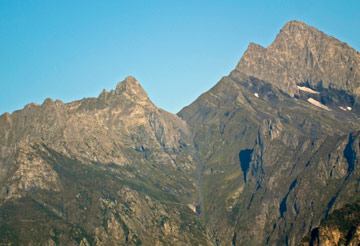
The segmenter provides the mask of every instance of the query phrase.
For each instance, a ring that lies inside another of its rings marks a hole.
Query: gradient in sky
[[[288,21],[297,19],[315,27],[347,43],[358,51],[360,47],[360,0],[340,1],[321,0],[313,1],[269,0],[247,1],[232,1],[228,0],[216,1],[162,1],[152,0],[86,1],[0,0],[0,114],[24,108],[25,104],[32,102],[40,104],[48,97],[68,102],[86,97],[97,97],[103,89],[111,90],[128,75],[136,77],[157,106],[174,113],[190,103],[214,85],[223,76],[227,75],[236,65],[250,42],[254,42],[266,47],[271,43],[283,25]]]

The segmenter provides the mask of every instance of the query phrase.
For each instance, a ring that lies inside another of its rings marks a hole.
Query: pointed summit
[[[291,95],[298,94],[297,85],[306,85],[312,88],[329,88],[346,91],[350,94],[356,95],[360,95],[360,54],[346,44],[318,30],[299,21],[294,20],[285,24],[276,37],[273,43],[267,48],[262,48],[260,45],[250,44],[237,66],[235,70],[271,83]]]
[[[251,42],[248,47],[247,52],[261,52],[265,50],[266,49],[262,46],[258,44]]]
[[[320,45],[324,43],[330,42],[341,43],[340,41],[334,38],[315,28],[297,20],[292,20],[294,21],[287,22],[280,31],[276,37],[274,41],[268,48],[278,49],[282,49],[287,48],[288,45],[292,46],[296,45],[301,47],[310,46],[315,46]]]
[[[140,84],[134,77],[130,76],[128,76],[122,81],[117,83],[117,85],[115,89],[110,91],[109,92],[104,89],[100,94],[98,98],[102,101],[106,102],[107,105],[110,102],[114,102],[118,103],[121,101],[133,102],[138,104],[147,105],[153,105],[146,92]]]
[[[304,30],[306,29],[321,32],[315,28],[304,23],[300,21],[294,20],[287,22],[283,27],[280,32],[285,31],[285,32],[287,31],[292,32],[296,32],[300,30]]]
[[[137,81],[135,77],[131,76],[127,76],[124,80],[124,81],[118,83],[118,87],[119,85],[119,84],[123,82],[129,85],[130,86],[141,87],[139,82]]]
[[[119,94],[118,95],[125,93],[129,95],[130,96],[134,96],[139,97],[144,99],[148,99],[148,95],[140,84],[134,77],[131,76],[127,76],[124,81],[118,83],[115,90],[115,94]]]
[[[136,93],[142,92],[146,92],[144,90],[138,81],[132,76],[127,76],[123,81],[118,83],[116,87],[115,91],[120,93],[121,92],[124,90],[131,90]]]

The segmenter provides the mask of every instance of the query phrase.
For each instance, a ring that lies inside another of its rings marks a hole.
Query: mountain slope
[[[192,145],[187,143],[189,131],[186,124],[176,116],[162,110],[153,105],[144,90],[134,78],[128,77],[110,92],[103,91],[98,98],[89,98],[67,104],[49,99],[42,105],[29,105],[11,115],[5,114],[0,117],[1,161],[0,226],[11,233],[4,233],[0,239],[2,245],[7,243],[25,245],[34,244],[51,245],[55,243],[62,245],[112,245],[116,244],[139,245],[186,245],[193,241],[208,245],[207,237],[198,220],[197,215],[192,209],[197,192],[193,175]]]
[[[178,113],[189,125],[192,130],[194,142],[203,170],[201,181],[204,198],[203,204],[204,222],[214,239],[224,245],[295,245],[334,208],[338,208],[349,201],[359,198],[358,187],[359,168],[357,163],[359,155],[357,144],[359,140],[359,126],[356,89],[358,80],[348,80],[349,86],[343,83],[341,75],[345,71],[339,70],[333,81],[326,84],[328,73],[335,62],[331,57],[327,58],[328,64],[318,71],[315,63],[311,64],[304,57],[310,44],[315,47],[321,47],[323,42],[328,42],[327,47],[337,46],[340,42],[304,24],[297,22],[291,22],[286,24],[273,43],[266,49],[251,45],[235,69],[210,90],[202,95],[193,103]],[[359,55],[347,46],[340,47],[337,56],[342,57],[350,51],[356,61]],[[322,87],[318,82],[323,81]]]

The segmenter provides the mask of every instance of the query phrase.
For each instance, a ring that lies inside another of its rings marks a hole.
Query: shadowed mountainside
[[[209,91],[200,96],[195,102],[182,110],[177,114],[187,122],[193,134],[194,144],[202,166],[201,182],[203,194],[204,223],[213,239],[223,245],[294,245],[335,208],[340,208],[346,203],[358,198],[359,156],[359,118],[357,88],[358,84],[359,54],[348,46],[314,28],[297,21],[293,21],[286,24],[272,44],[267,49],[251,44],[236,68]],[[316,57],[316,61],[310,62],[309,56]]]

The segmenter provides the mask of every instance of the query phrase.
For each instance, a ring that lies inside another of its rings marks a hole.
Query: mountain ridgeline
[[[109,92],[104,90],[97,98],[87,98],[69,103],[47,99],[42,105],[30,104],[12,114],[4,113],[0,118],[0,245],[210,245],[330,245],[341,242],[345,245],[356,245],[358,222],[357,218],[360,184],[360,54],[346,44],[316,29],[298,21],[291,21],[283,27],[273,43],[267,48],[251,43],[234,70],[191,104],[175,115],[156,107],[135,78],[128,77]],[[341,211],[345,211],[347,221],[338,218]]]

